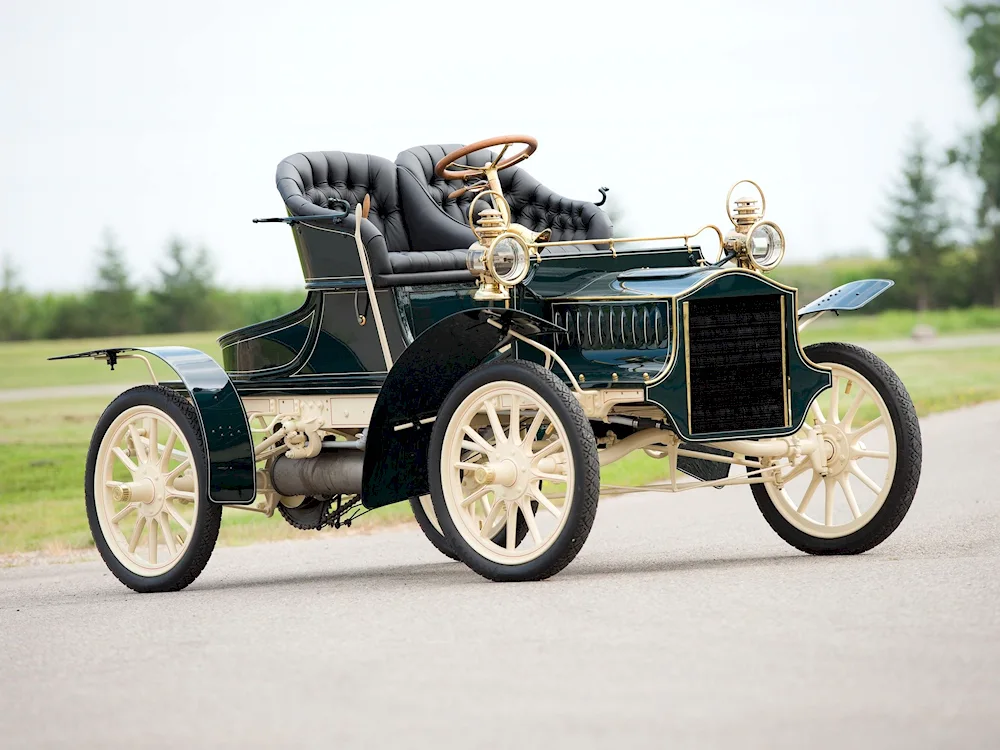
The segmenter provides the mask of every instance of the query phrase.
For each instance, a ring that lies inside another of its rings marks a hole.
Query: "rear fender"
[[[450,391],[463,376],[484,362],[509,339],[511,330],[527,338],[563,331],[545,320],[519,310],[481,308],[456,313],[439,321],[417,337],[392,366],[384,382],[374,409],[367,436],[363,477],[363,500],[366,507],[373,508],[429,493],[428,454],[431,433],[437,412]]]
[[[121,347],[102,349],[50,358],[54,360],[83,358],[89,357],[105,361],[113,368],[119,357],[128,357],[130,352],[141,352],[157,357],[173,369],[181,380],[197,410],[208,455],[209,471],[209,500],[221,504],[244,505],[252,503],[256,495],[254,449],[249,426],[241,399],[225,371],[208,354],[186,347],[167,346],[163,347]]]

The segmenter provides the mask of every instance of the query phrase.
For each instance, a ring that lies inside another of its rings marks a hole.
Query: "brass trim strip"
[[[685,387],[687,402],[687,426],[689,434],[697,434],[692,425],[692,408],[690,366],[689,321],[689,302],[685,301],[683,305],[684,329],[685,364],[686,372],[686,380]]]
[[[783,408],[784,422],[783,426],[787,428],[790,424],[790,378],[788,373],[787,360],[787,335],[786,312],[785,295],[779,296],[780,304],[781,328],[782,364]]]
[[[359,202],[355,211],[356,226],[354,235],[371,304],[375,317],[376,326],[387,372],[391,368],[393,363],[376,293],[374,287],[369,263],[366,250],[361,237],[362,206]]]

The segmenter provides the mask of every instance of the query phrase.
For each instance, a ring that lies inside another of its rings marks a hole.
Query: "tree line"
[[[277,316],[293,309],[304,301],[304,291],[226,291],[218,289],[207,251],[175,237],[168,243],[165,263],[158,268],[156,278],[147,290],[141,290],[129,273],[124,251],[110,231],[106,231],[96,255],[96,271],[85,292],[31,294],[21,286],[17,269],[7,255],[0,266],[0,341],[63,338],[83,338],[130,334],[183,332],[232,329]]]
[[[889,196],[889,210],[884,228],[890,264],[896,269],[901,288],[892,295],[893,304],[923,310],[933,307],[964,306],[978,304],[1000,306],[1000,2],[966,2],[950,12],[960,27],[973,57],[969,75],[979,113],[978,127],[959,142],[936,154],[927,136],[919,127],[913,136],[899,180]],[[968,232],[954,216],[941,192],[945,170],[960,169],[973,180],[978,196],[974,222]]]

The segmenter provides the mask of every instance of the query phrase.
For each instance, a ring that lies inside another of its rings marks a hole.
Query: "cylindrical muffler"
[[[350,450],[325,451],[314,458],[292,459],[282,456],[274,461],[271,471],[271,480],[276,491],[284,496],[295,496],[299,495],[316,496],[352,495],[361,493],[364,453],[360,451]]]

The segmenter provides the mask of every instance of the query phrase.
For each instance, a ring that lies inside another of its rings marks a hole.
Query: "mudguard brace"
[[[254,450],[250,430],[241,399],[225,371],[208,354],[186,347],[167,346],[163,347],[120,347],[96,350],[50,358],[54,360],[83,358],[88,357],[104,359],[113,364],[119,353],[142,352],[157,357],[173,369],[181,380],[191,397],[198,414],[208,455],[209,500],[217,503],[239,505],[252,503],[256,495]]]

